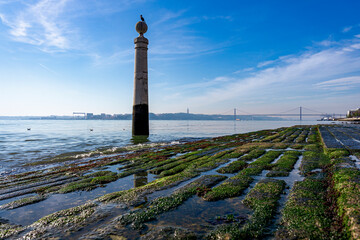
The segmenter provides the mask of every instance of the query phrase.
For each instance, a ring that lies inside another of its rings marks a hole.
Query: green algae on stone
[[[231,197],[239,196],[250,184],[253,180],[253,178],[249,176],[245,175],[237,175],[222,183],[218,186],[213,188],[209,191],[203,196],[203,199],[207,201],[214,201]]]
[[[305,128],[301,134],[293,141],[296,143],[305,143],[307,137],[309,132],[308,129],[309,128]]]
[[[60,193],[67,193],[75,191],[83,190],[88,191],[93,189],[103,184],[107,183],[112,182],[118,179],[118,177],[116,173],[109,171],[99,171],[84,176],[81,180],[69,183],[61,187],[57,192]]]
[[[287,139],[286,138],[293,134],[296,130],[295,128],[291,127],[287,128],[286,128],[279,137],[271,141],[274,142],[283,142]]]
[[[16,235],[21,232],[25,229],[23,226],[16,225],[8,223],[0,218],[0,239],[3,239]]]
[[[89,217],[94,214],[97,204],[93,203],[88,203],[68,209],[62,210],[51,214],[40,219],[29,226],[30,231],[26,233],[23,237],[25,239],[36,239],[45,238],[46,235],[58,231],[64,234],[65,231],[69,231],[65,229],[77,228],[81,228],[81,225],[87,222]]]
[[[255,149],[251,151],[248,154],[241,157],[240,160],[246,161],[250,161],[251,160],[259,157],[265,153],[266,151],[263,149]]]
[[[300,152],[296,151],[286,151],[276,163],[272,164],[271,171],[266,175],[267,177],[284,176],[288,176],[290,171],[292,170],[299,157],[301,154]]]
[[[123,225],[131,224],[134,226],[140,226],[140,224],[151,220],[161,213],[166,212],[179,206],[186,200],[190,197],[197,193],[197,191],[203,187],[210,187],[223,180],[227,177],[223,176],[215,175],[207,175],[200,178],[178,190],[169,196],[165,197],[160,197],[152,201],[146,208],[129,213],[121,216],[118,221]]]
[[[294,149],[299,150],[303,149],[305,145],[304,144],[300,144],[299,143],[291,145],[291,148]]]
[[[334,165],[333,169],[334,173],[333,174],[334,188],[339,195],[337,199],[338,210],[338,214],[343,217],[344,225],[347,232],[348,232],[352,239],[360,239],[360,221],[359,223],[360,215],[360,170],[356,168],[352,167],[348,167],[341,163],[345,163],[345,160],[340,160]]]
[[[140,187],[122,191],[106,194],[96,199],[97,201],[104,202],[119,202],[131,205],[135,202],[137,202],[137,200],[142,194],[154,192],[154,191],[167,188],[177,184],[183,181],[190,179],[199,175],[200,174],[192,171],[183,171],[183,172],[173,175],[157,179],[145,185]]]
[[[37,195],[29,197],[19,199],[3,205],[1,207],[0,205],[0,209],[13,209],[39,202],[44,200],[48,197],[45,195]]]
[[[280,151],[269,151],[261,157],[254,161],[255,162],[250,163],[248,167],[242,170],[236,175],[225,181],[218,186],[215,187],[210,191],[204,195],[203,199],[209,201],[214,201],[227,198],[241,195],[244,190],[248,187],[253,180],[252,176],[256,175],[260,173],[269,166],[269,164],[277,158],[281,153]]]
[[[198,238],[196,234],[185,229],[180,227],[178,228],[176,227],[166,226],[164,227],[158,227],[152,230],[148,233],[145,235],[141,236],[140,240],[164,240],[168,239],[175,240],[197,240]],[[119,239],[114,239],[110,236],[112,240],[117,240]]]
[[[269,179],[265,179],[257,183],[255,187],[249,192],[244,201],[245,204],[251,207],[254,211],[253,215],[251,216],[250,221],[243,226],[237,223],[233,224],[228,224],[220,226],[209,234],[206,239],[261,239],[264,234],[265,228],[269,223],[271,219],[276,212],[276,208],[278,200],[285,187],[285,183],[283,180]]]
[[[217,170],[217,172],[222,173],[234,173],[247,167],[248,165],[245,161],[241,160],[238,160],[233,162],[228,165]]]
[[[344,157],[346,157],[350,155],[350,152],[348,150],[344,149],[326,149],[325,152],[329,155],[327,156],[331,159],[334,159]]]
[[[329,239],[328,229],[331,227],[331,220],[327,217],[326,212],[325,198],[326,184],[324,180],[320,180],[308,178],[302,181],[295,183],[293,188],[282,212],[281,226],[276,233],[276,239]]]
[[[329,159],[324,153],[320,152],[309,151],[305,151],[303,154],[303,158],[300,166],[300,170],[302,175],[306,175],[307,174],[313,170],[318,168],[322,168],[330,163],[330,161]]]

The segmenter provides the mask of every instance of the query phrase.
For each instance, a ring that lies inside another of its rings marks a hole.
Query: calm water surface
[[[88,153],[100,153],[106,150],[114,150],[132,144],[131,139],[131,121],[121,120],[42,120],[0,120],[0,176],[17,172],[20,172],[25,169],[23,165],[30,162],[46,160],[65,154],[78,157],[86,157]],[[313,121],[203,121],[151,121],[149,142],[163,142],[167,143],[181,140],[201,138],[206,138],[239,133],[297,125],[317,124],[319,122]]]

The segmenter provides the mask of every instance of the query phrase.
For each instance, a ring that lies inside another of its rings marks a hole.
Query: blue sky
[[[134,48],[135,26],[142,13],[148,24],[148,31],[145,35],[149,40],[149,93],[150,111],[155,113],[172,112],[185,112],[188,106],[193,113],[231,113],[231,109],[236,108],[252,113],[275,113],[302,106],[319,111],[343,113],[349,109],[360,108],[360,1],[319,1],[313,0],[285,1],[251,1],[125,0],[0,0],[0,115],[71,115],[73,111],[100,113],[131,113],[133,96]]]

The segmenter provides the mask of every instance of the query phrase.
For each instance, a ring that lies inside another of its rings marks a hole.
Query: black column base
[[[135,105],[133,106],[132,125],[132,135],[135,136],[148,136],[149,134],[149,116],[148,105],[146,104],[138,104],[140,105]]]

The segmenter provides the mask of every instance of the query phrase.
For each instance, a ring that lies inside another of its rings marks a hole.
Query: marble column
[[[132,127],[132,136],[149,136],[149,119],[148,96],[148,74],[147,53],[149,40],[142,35],[147,31],[147,24],[143,21],[139,21],[136,25],[136,30],[140,35],[134,40],[135,46],[135,61],[134,84],[134,100],[133,104]]]

